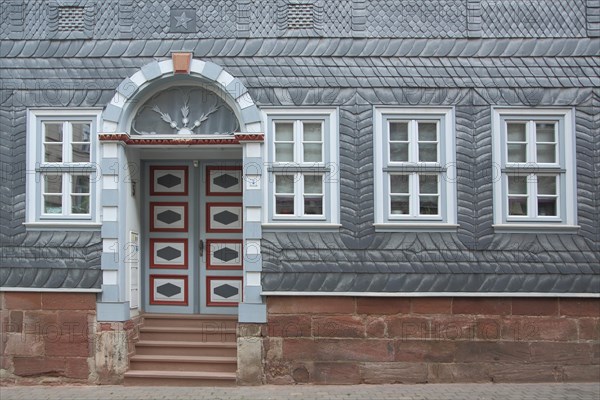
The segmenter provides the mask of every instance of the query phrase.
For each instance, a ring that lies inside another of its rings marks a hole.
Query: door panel
[[[238,165],[220,165],[208,162],[202,165],[203,183],[203,193],[200,197],[200,209],[204,211],[205,218],[201,223],[201,240],[203,240],[205,250],[201,260],[201,286],[203,295],[200,299],[200,312],[205,313],[233,314],[237,313],[237,304],[242,301],[242,278],[243,260],[242,241],[243,219],[242,194],[242,167]]]
[[[144,208],[144,258],[145,308],[147,312],[181,313],[236,314],[238,304],[242,299],[243,244],[242,169],[239,164],[216,162],[201,162],[195,166],[190,162],[162,162],[149,162],[145,165]]]
[[[144,257],[145,307],[148,312],[183,313],[193,313],[196,308],[197,288],[194,282],[197,278],[193,260],[194,260],[193,244],[197,238],[193,221],[197,220],[193,199],[193,193],[190,189],[193,177],[193,168],[191,163],[153,163],[145,166],[146,174],[144,220]]]

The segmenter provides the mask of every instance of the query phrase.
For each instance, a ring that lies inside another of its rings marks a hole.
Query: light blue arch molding
[[[245,133],[263,133],[260,112],[242,82],[227,72],[220,66],[212,62],[192,59],[190,65],[190,74],[174,74],[173,60],[154,61],[141,67],[139,71],[122,81],[117,88],[115,94],[103,112],[100,133],[128,133],[131,116],[133,112],[140,103],[144,92],[152,85],[173,82],[180,80],[190,79],[200,84],[204,84],[206,88],[215,92],[231,107],[240,123],[241,131]]]
[[[114,139],[102,140],[101,164],[103,173],[102,190],[102,229],[103,251],[101,259],[101,266],[103,273],[102,293],[97,304],[97,317],[99,321],[124,321],[131,318],[127,269],[123,246],[128,240],[128,227],[121,221],[126,221],[129,186],[122,183],[127,181],[127,172],[120,168],[128,163],[124,142],[117,138],[122,134],[129,134],[131,121],[139,106],[148,98],[165,89],[178,84],[197,84],[213,92],[226,102],[236,115],[242,132],[235,137],[243,148],[243,159],[244,169],[253,182],[261,182],[263,161],[262,124],[260,113],[243,84],[215,63],[191,59],[190,74],[174,74],[173,60],[154,61],[144,66],[137,72],[120,83],[113,98],[104,110],[101,119],[100,134],[115,134]],[[263,184],[245,184],[243,201],[246,224],[244,231],[244,300],[239,307],[239,322],[266,323],[266,307],[261,295],[262,258],[260,254],[261,225],[263,209],[261,201],[263,197]]]

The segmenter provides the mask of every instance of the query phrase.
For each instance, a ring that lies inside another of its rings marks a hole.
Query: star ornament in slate
[[[184,29],[188,29],[188,23],[193,20],[187,16],[185,12],[182,12],[180,16],[175,16],[176,23],[176,27],[183,27]]]

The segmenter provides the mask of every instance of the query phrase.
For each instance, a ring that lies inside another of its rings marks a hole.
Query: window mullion
[[[294,187],[295,195],[295,201],[297,213],[297,216],[301,217],[304,215],[304,211],[303,190],[304,192],[303,183],[303,173],[299,172],[295,174],[295,183]]]
[[[296,120],[294,123],[293,137],[294,141],[294,161],[298,164],[303,163],[303,150],[302,135],[301,126],[302,124],[300,120]]]
[[[417,120],[411,120],[409,127],[409,162],[414,162],[414,163],[418,162],[418,145],[417,138],[418,140],[417,129]]]
[[[70,215],[71,203],[71,197],[69,185],[70,181],[70,174],[66,172],[62,174],[62,199],[63,211],[63,215],[67,216]]]
[[[538,214],[537,205],[537,174],[530,174],[528,177],[529,208],[530,212],[528,216],[531,218],[536,218]]]
[[[527,136],[528,144],[527,148],[528,154],[528,163],[537,164],[536,143],[535,121],[531,119],[528,123],[528,129]]]
[[[68,121],[64,121],[66,122],[63,122],[63,140],[62,138],[63,146],[62,144],[63,152],[63,163],[70,162],[71,160],[71,156],[70,158],[71,150],[70,152],[72,137],[71,129],[71,125]]]
[[[414,172],[410,175],[411,205],[412,209],[411,216],[415,217],[419,217],[419,193],[418,186],[419,182],[418,177],[418,173]]]

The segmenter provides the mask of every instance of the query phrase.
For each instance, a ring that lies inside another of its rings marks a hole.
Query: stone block
[[[456,342],[440,341],[420,341],[410,340],[408,341],[399,341],[395,342],[394,360],[402,362],[429,362],[446,363],[453,362],[456,349]]]
[[[312,332],[313,337],[327,337],[350,338],[360,338],[365,337],[365,324],[361,317],[354,316],[336,316],[318,317],[313,317]]]
[[[600,318],[580,318],[578,320],[579,330],[578,328],[579,336],[579,340],[589,340],[600,341]]]
[[[509,340],[528,341],[537,341],[541,340],[548,341],[578,341],[577,320],[568,318],[540,318],[514,317],[505,319],[502,321],[502,337]]]
[[[463,314],[486,315],[509,315],[511,312],[511,300],[503,298],[453,298],[452,310],[453,314]]]
[[[558,299],[548,299],[526,298],[516,298],[512,300],[512,314],[515,315],[542,316],[558,316]]]
[[[65,376],[69,378],[83,380],[87,380],[90,374],[90,370],[88,360],[88,358],[84,358],[80,357],[74,358],[68,357],[70,358],[65,358]]]
[[[386,318],[388,337],[393,338],[391,337],[399,338],[403,340],[410,339],[425,339],[430,337],[430,323],[429,319],[421,317],[410,317],[412,316],[403,317],[391,316]]]
[[[387,326],[384,318],[380,317],[367,317],[365,324],[366,336],[368,338],[382,338],[386,336],[386,332]]]
[[[96,293],[42,293],[42,300],[43,308],[47,310],[96,310]]]
[[[268,314],[353,314],[355,310],[355,300],[351,297],[301,297],[291,296],[289,297],[271,297],[267,299]]]
[[[364,363],[360,365],[360,374],[363,382],[369,384],[418,383],[426,383],[428,373],[427,364],[423,363],[419,363],[389,362],[384,363]]]
[[[592,348],[590,344],[586,343],[562,343],[540,342],[530,343],[530,362],[539,364],[544,363],[551,363],[557,365],[573,365],[582,364],[587,365],[592,363]]]
[[[238,337],[237,342],[237,363],[238,367],[237,372],[237,383],[240,385],[259,385],[263,383],[263,366],[262,341],[254,337]]]
[[[428,382],[435,383],[479,383],[490,382],[489,364],[481,363],[462,364],[454,363],[432,363],[428,365]]]
[[[311,380],[313,383],[328,384],[357,384],[361,382],[359,365],[357,363],[339,362],[329,362],[325,363],[314,363],[314,375]]]
[[[452,298],[438,297],[440,298],[411,298],[411,307],[412,313],[419,314],[452,314]]]
[[[598,383],[600,375],[600,365],[568,365],[563,367],[564,372],[563,379],[564,382],[589,382]]]
[[[410,299],[406,298],[378,298],[358,297],[356,300],[356,313],[361,314],[406,314],[410,313]]]
[[[42,299],[41,293],[29,292],[4,292],[4,305],[5,309],[12,310],[37,310],[42,308],[41,297]]]
[[[456,342],[455,362],[460,363],[525,363],[529,362],[530,356],[529,347],[529,343],[503,342],[482,342],[465,341],[463,342]]]
[[[283,339],[282,356],[286,360],[303,361],[393,361],[393,341],[384,339]]]
[[[56,358],[52,357],[14,357],[13,360],[14,370],[14,374],[21,377],[38,376],[65,376],[65,359],[61,357]]]
[[[560,299],[559,303],[560,311],[560,315],[569,316],[596,317],[596,318],[600,317],[600,299]]]
[[[307,315],[282,315],[274,314],[268,316],[268,337],[311,337],[311,317]]]
[[[548,382],[559,382],[563,380],[563,372],[562,367],[556,365],[534,364],[512,363],[505,364],[503,363],[494,363],[489,365],[491,379],[496,383],[525,383]]]

